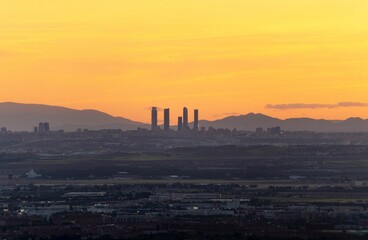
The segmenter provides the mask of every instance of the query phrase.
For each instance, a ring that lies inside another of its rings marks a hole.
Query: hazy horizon
[[[228,117],[237,117],[249,115],[253,114],[257,115],[260,114],[268,117],[275,118],[280,120],[295,119],[302,119],[304,118],[317,120],[338,121],[344,121],[353,118],[360,118],[366,121],[368,118],[363,118],[356,116],[351,116],[347,118],[343,119],[338,119],[316,118],[306,116],[285,118],[280,118],[267,114],[263,112],[245,112],[243,113],[235,113],[217,114],[217,118],[211,119],[200,118],[200,121],[213,121],[220,120],[224,119]],[[72,110],[83,111],[97,111],[111,116],[115,118],[122,118],[130,120],[134,122],[150,125],[150,113],[151,109],[147,107],[146,111],[147,115],[145,121],[137,121],[139,120],[129,118],[124,115],[114,115],[110,113],[104,111],[100,109],[96,109],[92,108],[84,109],[72,108],[59,105],[55,105],[40,103],[24,103],[7,101],[5,102],[0,102],[0,106],[1,104],[32,105],[38,106],[59,107],[64,108]],[[173,109],[170,108],[170,122],[174,127],[177,123],[177,117],[182,116],[182,107],[178,107]],[[163,111],[164,107],[157,106],[159,112],[158,117],[159,124],[163,124]],[[194,109],[189,109],[189,122],[192,122],[193,114]],[[176,113],[179,115],[172,115]],[[200,108],[199,110],[200,114],[201,112]]]

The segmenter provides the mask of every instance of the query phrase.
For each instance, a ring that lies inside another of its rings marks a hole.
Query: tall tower
[[[164,129],[165,131],[169,131],[170,129],[170,109],[164,109]]]
[[[199,111],[200,110],[196,109],[194,111],[194,125],[193,129],[196,131],[200,130],[199,129]]]
[[[50,132],[50,126],[49,122],[44,122],[44,131],[46,132]]]
[[[41,133],[45,133],[50,132],[50,126],[49,122],[41,122],[39,123],[38,132]]]
[[[183,109],[183,129],[185,130],[189,129],[188,118],[188,110],[185,106]]]
[[[183,118],[182,117],[178,117],[178,131],[182,131],[183,129]]]
[[[42,122],[39,123],[38,132],[40,133],[44,133],[45,132],[44,128],[45,130],[44,125],[44,123]]]
[[[152,107],[151,116],[151,130],[153,131],[157,130],[158,126],[157,113],[157,107]]]

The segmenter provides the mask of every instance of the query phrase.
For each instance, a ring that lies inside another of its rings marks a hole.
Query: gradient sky
[[[0,0],[0,101],[59,105],[80,109],[92,108],[139,121],[149,122],[149,107],[153,105],[172,108],[173,121],[183,106],[201,109],[201,118],[214,119],[233,114],[244,114],[250,112],[260,112],[281,118],[294,117],[307,117],[339,119],[355,116],[368,118],[368,65],[368,0],[187,0],[183,1],[165,0],[31,0]]]

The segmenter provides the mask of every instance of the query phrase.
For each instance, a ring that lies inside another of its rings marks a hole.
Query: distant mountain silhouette
[[[141,123],[132,121],[128,119],[120,117],[115,117],[99,111],[93,110],[78,110],[62,107],[37,104],[25,104],[6,102],[8,103],[0,103],[0,127],[4,126],[13,131],[31,131],[34,125],[35,127],[40,122],[50,122],[51,130],[59,130],[63,129],[66,131],[74,131],[79,128],[87,128],[91,130],[102,129],[115,129],[132,130],[141,127],[147,128],[148,125]]]
[[[275,118],[270,117],[262,114],[258,114],[250,113],[251,114],[236,116],[232,116],[222,119],[214,121],[205,121],[207,120],[200,121],[200,126],[205,127],[224,128],[241,130],[254,131],[259,127],[267,128],[271,127],[280,126],[283,130],[292,131],[303,131],[326,132],[368,132],[368,120],[364,120],[360,118],[350,118],[346,120],[322,120],[307,118],[292,118],[283,120]]]
[[[74,131],[79,128],[86,128],[91,130],[104,129],[112,129],[133,130],[139,127],[149,129],[150,125],[119,117],[114,117],[108,114],[94,110],[78,110],[62,107],[37,104],[23,104],[6,102],[8,103],[0,103],[0,127],[4,126],[13,131],[29,131],[40,122],[50,122],[51,130],[57,130]],[[360,118],[351,118],[344,120],[322,120],[307,118],[292,118],[283,120],[271,117],[261,114],[249,113],[251,114],[236,116],[231,116],[221,119],[213,121],[201,120],[199,125],[202,127],[222,128],[252,131],[259,127],[267,128],[271,127],[280,126],[283,130],[292,131],[336,132],[368,132],[368,121]]]

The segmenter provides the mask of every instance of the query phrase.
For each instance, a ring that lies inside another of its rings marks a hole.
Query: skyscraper
[[[199,111],[200,110],[196,109],[194,111],[194,123],[193,130],[198,131],[199,129]]]
[[[183,109],[183,128],[184,130],[188,130],[189,129],[188,118],[188,110],[185,106]]]
[[[41,122],[39,123],[38,132],[41,133],[46,133],[50,131],[50,124],[47,122]]]
[[[158,126],[157,111],[157,107],[152,107],[151,116],[151,130],[153,131],[157,130]]]
[[[182,131],[183,129],[183,118],[182,117],[178,117],[178,131]]]
[[[38,132],[40,133],[44,133],[44,123],[42,122],[39,123]]]
[[[164,129],[165,131],[169,131],[170,129],[170,109],[164,109]]]
[[[44,122],[44,130],[45,132],[49,132],[50,130],[50,126],[49,122]]]

